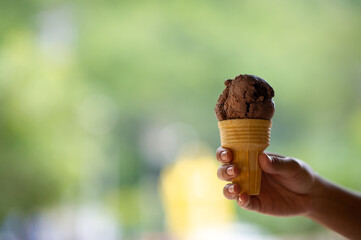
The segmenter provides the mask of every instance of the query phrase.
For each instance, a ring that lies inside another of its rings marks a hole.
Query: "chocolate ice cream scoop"
[[[260,119],[271,120],[274,114],[275,109],[273,100],[274,94],[273,88],[262,78],[252,75],[239,75],[233,80],[226,80],[225,83],[226,87],[220,96],[216,105],[215,112],[218,120],[220,121],[230,119]]]

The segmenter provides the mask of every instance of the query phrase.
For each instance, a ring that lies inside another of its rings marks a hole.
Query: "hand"
[[[302,161],[292,158],[270,153],[266,154],[263,153],[259,155],[259,163],[262,170],[261,193],[257,196],[249,196],[244,193],[240,193],[240,187],[234,183],[226,184],[223,190],[224,196],[229,199],[236,199],[239,206],[246,209],[266,214],[280,216],[303,215],[307,215],[311,208],[312,197],[315,191],[316,185],[316,175],[310,167]],[[242,173],[236,165],[232,164],[232,151],[219,147],[216,154],[217,158],[223,165],[218,168],[218,176],[221,180],[230,181],[237,176]]]

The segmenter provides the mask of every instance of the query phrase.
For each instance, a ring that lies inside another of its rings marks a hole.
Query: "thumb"
[[[259,155],[259,163],[262,170],[267,173],[272,174],[278,174],[286,176],[288,176],[292,175],[301,169],[300,163],[294,159],[285,157],[285,158],[280,157],[276,156],[270,156],[264,153],[263,153]]]

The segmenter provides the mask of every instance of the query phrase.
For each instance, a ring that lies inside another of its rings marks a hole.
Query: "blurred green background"
[[[173,237],[168,231],[158,185],[160,173],[165,166],[173,164],[181,147],[201,142],[214,150],[220,145],[214,106],[224,86],[223,81],[243,73],[258,75],[267,80],[275,90],[276,113],[273,122],[271,145],[268,150],[296,157],[307,162],[322,176],[349,188],[361,190],[359,179],[361,134],[361,5],[359,1],[343,0],[290,1],[284,0],[166,1],[162,0],[114,1],[6,0],[0,2],[0,227],[0,239],[46,239],[34,233],[43,229],[54,233],[61,230],[70,239],[101,239],[62,227],[68,220],[80,229],[93,228],[106,233],[109,239],[151,239],[163,236]],[[310,221],[302,218],[275,218],[237,209],[237,221],[252,224],[269,236],[320,234],[325,230]]]

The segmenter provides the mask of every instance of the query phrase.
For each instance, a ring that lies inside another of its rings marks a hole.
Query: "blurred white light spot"
[[[34,239],[45,240],[59,240],[66,239],[89,240],[102,240],[104,239],[115,240],[119,239],[121,234],[120,227],[116,218],[109,210],[97,204],[91,204],[76,207],[68,206],[52,210],[49,212],[43,214],[39,217],[39,221],[36,228],[33,231]]]
[[[238,223],[224,225],[220,224],[219,226],[213,226],[209,228],[200,229],[192,234],[186,239],[190,240],[216,240],[220,239],[235,240],[243,239],[252,240],[273,240],[278,239],[270,235],[265,234],[258,226],[242,222]]]
[[[118,232],[119,227],[116,223],[116,220],[104,211],[104,209],[91,206],[88,207],[83,207],[78,213],[76,231],[79,234],[77,239],[84,240],[90,240],[113,239],[118,239],[119,231]]]
[[[40,12],[38,16],[38,42],[41,49],[49,56],[56,58],[63,56],[69,49],[73,43],[75,39],[76,34],[74,20],[74,15],[72,11],[72,7],[69,5],[63,5],[63,6],[53,9]]]
[[[174,161],[179,152],[184,150],[184,146],[190,144],[188,143],[193,142],[196,147],[199,138],[196,130],[190,125],[182,122],[174,123],[164,126],[151,126],[146,129],[141,137],[140,142],[142,152],[144,156],[148,161],[154,165],[158,166],[162,166],[170,162]],[[195,149],[190,148],[191,152]]]

